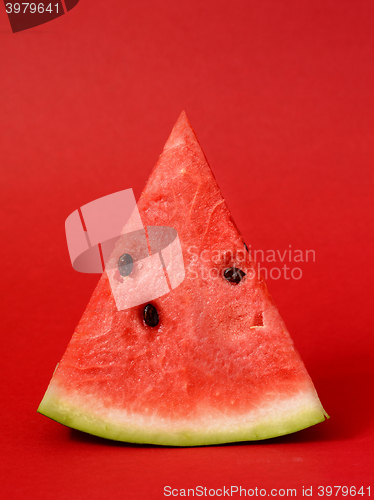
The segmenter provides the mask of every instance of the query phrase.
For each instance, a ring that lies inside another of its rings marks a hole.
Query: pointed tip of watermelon
[[[183,110],[180,115],[174,126],[170,135],[164,147],[164,151],[183,145],[193,143],[198,144],[196,136],[190,124],[185,111]]]

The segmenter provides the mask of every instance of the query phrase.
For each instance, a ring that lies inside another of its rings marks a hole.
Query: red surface
[[[82,0],[69,14],[40,27],[13,35],[4,9],[0,9],[0,150],[2,218],[1,376],[2,384],[1,439],[2,465],[1,491],[4,498],[47,499],[162,498],[165,484],[177,488],[239,486],[246,488],[296,488],[299,497],[303,487],[313,486],[316,499],[318,485],[373,486],[373,325],[371,308],[373,292],[373,227],[372,216],[374,148],[373,133],[373,3],[368,1],[275,1],[103,2]],[[138,196],[181,109],[187,110],[236,222],[251,249],[315,249],[316,261],[297,264],[304,271],[301,280],[268,279],[268,286],[313,379],[331,420],[297,434],[265,442],[191,449],[178,449],[118,444],[74,432],[35,413],[56,364],[63,352],[98,278],[74,272],[70,265],[64,234],[64,219],[79,206],[112,192],[132,187]]]

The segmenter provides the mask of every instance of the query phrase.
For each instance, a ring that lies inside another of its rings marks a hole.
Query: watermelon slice
[[[117,310],[106,272],[101,278],[65,353],[57,367],[38,411],[63,424],[101,437],[130,442],[182,446],[202,445],[269,438],[294,432],[323,421],[327,415],[322,407],[312,382],[261,277],[242,240],[186,116],[183,112],[173,130],[139,200],[138,207],[144,226],[167,226],[178,230],[185,268],[185,279],[177,288],[149,303],[122,310]]]

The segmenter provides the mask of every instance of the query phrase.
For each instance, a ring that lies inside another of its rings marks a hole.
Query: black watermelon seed
[[[245,242],[244,245],[244,246],[247,251],[248,253],[249,251],[249,250]]]
[[[237,284],[247,275],[243,271],[237,268],[233,267],[229,268],[224,271],[224,278],[228,281],[233,284]]]
[[[130,254],[125,253],[119,258],[118,263],[118,268],[121,275],[121,276],[125,277],[129,275],[132,271],[133,267],[133,260]]]
[[[144,309],[143,314],[143,318],[145,323],[149,326],[154,327],[158,325],[159,321],[159,316],[157,311],[155,307],[151,304],[147,304]]]

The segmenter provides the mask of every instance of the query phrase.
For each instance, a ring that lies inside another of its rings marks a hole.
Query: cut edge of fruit
[[[134,443],[173,446],[193,446],[210,445],[245,441],[262,440],[289,434],[307,428],[323,421],[329,417],[323,408],[315,392],[306,392],[281,401],[277,401],[257,410],[255,419],[252,414],[233,417],[225,416],[221,414],[207,417],[204,425],[199,421],[180,422],[137,414],[132,415],[122,410],[106,410],[101,416],[98,411],[95,415],[76,401],[69,401],[50,386],[47,391],[37,411],[42,414],[66,426],[100,437],[113,440]]]

